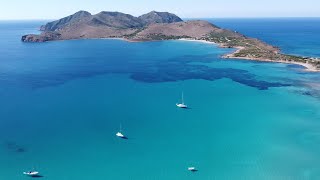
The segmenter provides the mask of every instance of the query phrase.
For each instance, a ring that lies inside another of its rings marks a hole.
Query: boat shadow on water
[[[177,109],[187,110],[191,110],[195,108],[187,107],[183,107],[185,108],[179,108]]]
[[[33,175],[35,176],[30,176],[30,178],[43,178],[45,176],[39,175]]]
[[[119,137],[122,139],[128,140],[129,138],[125,136],[126,137]]]

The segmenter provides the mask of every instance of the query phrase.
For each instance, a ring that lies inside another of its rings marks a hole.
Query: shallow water
[[[86,179],[118,179],[122,180],[149,179],[281,179],[319,179],[320,171],[318,167],[320,139],[320,103],[318,86],[320,74],[303,72],[302,67],[276,63],[265,63],[241,60],[224,60],[219,57],[231,49],[221,49],[211,44],[177,41],[132,43],[116,40],[85,40],[52,42],[39,44],[29,43],[21,43],[19,39],[21,34],[34,32],[41,22],[2,22],[0,30],[0,120],[0,179],[25,179],[22,172],[36,167],[43,175],[43,179],[61,180]],[[175,103],[179,101],[182,90],[190,109],[176,109]],[[119,129],[120,123],[129,140],[118,139],[115,134]],[[187,166],[195,166],[200,170],[194,174],[187,171]],[[236,29],[241,22],[234,20]]]

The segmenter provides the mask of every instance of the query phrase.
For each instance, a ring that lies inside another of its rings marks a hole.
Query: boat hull
[[[176,104],[177,107],[182,108],[187,108],[187,105],[183,104]]]

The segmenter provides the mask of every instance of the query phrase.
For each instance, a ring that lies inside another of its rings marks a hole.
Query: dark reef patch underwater
[[[22,146],[17,144],[14,142],[12,142],[8,141],[4,143],[5,148],[10,151],[13,152],[19,153],[23,153],[27,151],[25,147]]]
[[[230,50],[225,49],[221,49],[212,45],[197,43],[180,42],[176,41],[158,42],[130,43],[117,40],[80,40],[76,41],[54,42],[43,44],[26,44],[31,48],[42,49],[48,46],[52,49],[45,54],[27,54],[32,57],[21,66],[22,72],[9,72],[0,74],[0,83],[12,84],[16,84],[34,89],[63,84],[71,80],[99,75],[115,73],[116,74],[128,74],[131,79],[145,83],[156,83],[182,81],[195,79],[213,81],[225,78],[231,79],[232,81],[261,90],[266,90],[271,87],[275,87],[292,86],[291,80],[282,82],[257,79],[255,74],[245,69],[241,69],[232,64],[242,63],[246,65],[246,61],[232,60],[227,60],[230,64],[225,64],[220,56]],[[70,46],[72,52],[59,53],[59,46]],[[185,51],[194,48],[199,48],[200,53],[194,50],[196,55],[189,55]],[[90,50],[82,51],[90,43],[96,47]],[[176,52],[172,53],[170,48],[177,48]],[[146,53],[137,54],[136,51],[145,51]],[[201,52],[201,49],[206,49],[205,53]],[[60,54],[49,55],[55,52]],[[257,62],[249,62],[255,64]],[[221,67],[220,62],[223,62]]]
[[[255,75],[250,73],[245,70],[230,68],[212,68],[204,65],[200,65],[188,64],[194,62],[204,62],[201,58],[192,56],[193,62],[190,57],[190,60],[185,61],[181,58],[175,59],[171,61],[163,62],[157,64],[153,67],[151,67],[152,71],[148,71],[148,69],[142,72],[136,72],[131,75],[131,78],[138,81],[150,83],[168,82],[185,80],[198,79],[212,81],[224,78],[228,78],[235,82],[241,83],[241,84],[256,88],[260,90],[266,90],[271,87],[275,87],[290,86],[291,84],[280,83],[276,82],[271,82],[263,81],[255,79]],[[196,60],[200,58],[200,61]],[[183,57],[184,58],[188,57]]]

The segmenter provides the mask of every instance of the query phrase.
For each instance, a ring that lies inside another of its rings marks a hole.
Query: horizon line
[[[320,16],[269,16],[253,17],[249,16],[237,17],[226,16],[224,17],[179,17],[182,19],[272,19],[289,18],[320,18]],[[40,21],[53,20],[57,20],[62,18],[60,18],[57,19],[51,18],[35,19],[29,18],[31,19],[0,19],[0,21]],[[61,17],[63,18],[65,17]]]

